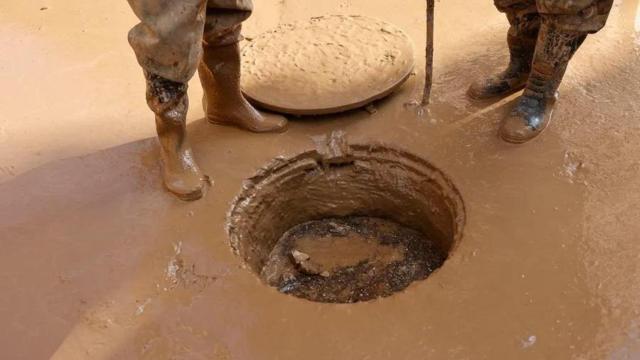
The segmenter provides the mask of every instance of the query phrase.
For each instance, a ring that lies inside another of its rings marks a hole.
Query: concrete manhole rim
[[[466,210],[462,195],[450,178],[427,160],[407,151],[381,143],[347,145],[345,140],[331,136],[318,143],[317,149],[305,151],[299,154],[288,157],[278,157],[264,166],[252,177],[244,181],[241,192],[234,200],[228,213],[226,227],[232,249],[252,271],[255,275],[259,275],[263,264],[259,256],[253,256],[256,250],[250,247],[258,244],[248,235],[247,230],[251,228],[249,218],[262,216],[261,210],[266,209],[261,203],[264,189],[278,186],[295,177],[307,176],[306,174],[325,176],[333,169],[361,166],[371,163],[379,164],[394,169],[400,169],[408,175],[420,179],[420,185],[428,188],[439,196],[451,219],[451,235],[446,248],[447,258],[454,252],[462,239],[466,222]],[[283,235],[290,227],[277,235]]]

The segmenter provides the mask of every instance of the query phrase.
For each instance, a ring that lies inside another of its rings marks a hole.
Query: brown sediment
[[[423,66],[396,95],[378,104],[376,114],[357,112],[292,123],[288,134],[256,136],[231,128],[207,125],[199,101],[193,101],[187,123],[196,160],[216,182],[204,200],[187,204],[177,200],[161,187],[155,131],[145,104],[140,71],[124,38],[134,19],[125,3],[67,0],[42,11],[30,1],[0,1],[0,47],[7,55],[0,59],[0,235],[0,280],[4,287],[0,303],[2,357],[12,359],[231,359],[235,360],[414,359],[634,359],[640,354],[640,273],[638,255],[640,169],[638,165],[639,141],[640,38],[636,28],[637,0],[617,2],[605,30],[589,38],[573,60],[563,83],[555,120],[540,139],[521,147],[506,146],[495,136],[498,123],[514,103],[509,100],[490,106],[469,103],[464,92],[477,74],[494,72],[509,63],[504,38],[508,24],[489,1],[450,0],[438,7],[437,71],[430,113],[420,118],[402,107],[421,78]],[[262,283],[241,257],[231,253],[225,229],[226,215],[244,180],[272,158],[288,159],[315,149],[310,137],[345,129],[355,144],[382,142],[417,155],[445,172],[464,195],[467,218],[463,237],[442,268],[391,297],[354,304],[324,304],[288,296]],[[416,44],[424,44],[424,1],[405,2],[395,10],[387,0],[261,1],[244,32],[251,37],[277,25],[278,16],[289,23],[318,14],[361,13],[401,26]],[[201,99],[200,86],[190,86],[191,99]],[[180,256],[173,246],[182,242]]]
[[[344,218],[327,218],[298,225],[286,232],[278,242],[269,256],[261,274],[265,282],[282,292],[313,301],[335,303],[351,303],[389,296],[406,288],[414,281],[426,279],[429,275],[443,264],[447,255],[421,233],[385,219],[366,217],[348,217]]]
[[[358,108],[389,95],[404,83],[409,77],[414,65],[413,46],[407,35],[397,26],[376,19],[360,16],[318,16],[309,20],[282,25],[253,39],[243,50],[243,73],[242,86],[244,94],[255,103],[266,109],[296,115],[316,115],[336,113]]]
[[[352,218],[332,219],[331,218],[299,225],[288,231],[279,242],[293,241],[289,246],[299,253],[306,254],[309,258],[303,261],[313,262],[319,266],[319,273],[326,272],[330,274],[341,268],[354,266],[365,260],[383,263],[388,263],[402,260],[406,251],[383,239],[384,235],[397,233],[401,230],[396,224],[383,219],[350,217]]]

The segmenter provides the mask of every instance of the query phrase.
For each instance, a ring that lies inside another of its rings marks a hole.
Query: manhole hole
[[[458,191],[445,175],[425,160],[406,152],[381,145],[347,145],[342,136],[333,136],[319,142],[319,150],[306,152],[292,158],[275,160],[246,182],[243,190],[234,203],[228,218],[228,230],[233,248],[263,281],[285,293],[318,302],[351,303],[389,296],[408,287],[412,282],[425,279],[434,271],[442,266],[461,236],[465,218],[464,204]]]

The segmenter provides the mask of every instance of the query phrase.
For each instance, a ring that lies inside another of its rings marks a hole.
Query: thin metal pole
[[[430,102],[430,98],[433,80],[433,69],[434,47],[434,14],[435,0],[427,0],[426,13],[427,24],[426,25],[426,57],[425,76],[425,80],[422,103],[420,104],[424,107],[428,106]]]

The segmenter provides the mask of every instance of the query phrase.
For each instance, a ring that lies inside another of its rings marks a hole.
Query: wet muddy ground
[[[439,3],[437,18],[436,79],[430,113],[420,117],[402,105],[413,97],[418,73],[391,98],[377,103],[375,113],[360,111],[293,122],[287,134],[257,135],[207,124],[194,100],[188,126],[198,161],[215,182],[204,200],[186,204],[165,193],[160,182],[153,122],[144,102],[143,78],[126,43],[126,31],[135,21],[125,3],[70,1],[61,4],[38,1],[4,2],[0,5],[0,50],[11,55],[0,58],[0,245],[1,318],[0,347],[5,358],[16,359],[282,359],[324,359],[636,359],[640,357],[640,215],[639,114],[640,25],[637,0],[617,1],[607,29],[586,41],[567,74],[554,122],[541,139],[524,146],[505,145],[495,137],[499,120],[513,104],[513,97],[494,104],[474,104],[465,99],[464,91],[471,78],[506,62],[506,21],[488,2],[455,0]],[[225,229],[226,215],[244,180],[275,157],[292,155],[314,148],[312,137],[343,129],[355,143],[384,142],[405,148],[441,168],[458,187],[468,209],[464,236],[442,268],[391,297],[355,304],[323,304],[288,296],[264,284],[231,249]],[[310,2],[262,1],[246,32],[254,35],[280,22],[333,13],[357,13],[377,17],[403,27],[421,50],[424,34],[421,1],[391,8],[388,2],[367,0]],[[190,94],[197,100],[201,93],[194,81]]]

